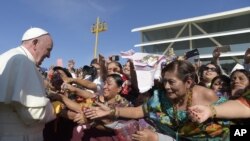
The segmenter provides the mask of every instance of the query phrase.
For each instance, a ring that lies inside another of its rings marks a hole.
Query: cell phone
[[[220,52],[227,52],[231,51],[231,49],[229,45],[224,46],[218,47]]]
[[[119,61],[119,56],[118,55],[115,55],[111,56],[111,61]]]
[[[186,58],[187,59],[192,57],[195,56],[199,55],[199,53],[198,49],[193,49],[193,50],[186,52],[185,56]]]

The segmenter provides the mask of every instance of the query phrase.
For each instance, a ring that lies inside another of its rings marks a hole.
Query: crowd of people
[[[39,28],[30,28],[23,35],[21,45],[0,55],[0,131],[0,141],[133,141],[173,141],[177,140],[184,141],[205,141],[209,140],[219,141],[230,140],[230,125],[237,124],[248,124],[250,116],[250,73],[247,66],[250,64],[250,49],[247,50],[244,57],[243,69],[235,69],[230,74],[226,73],[220,65],[220,51],[216,47],[213,52],[213,60],[207,64],[196,65],[192,63],[184,57],[177,57],[169,62],[161,65],[161,75],[160,79],[155,79],[153,87],[147,91],[142,93],[139,89],[137,75],[134,60],[130,59],[123,65],[116,61],[109,58],[105,58],[101,56],[92,60],[89,65],[84,66],[79,69],[74,68],[75,63],[74,60],[69,60],[67,68],[60,66],[52,66],[45,74],[39,71],[40,66],[45,58],[49,58],[53,47],[53,41],[49,33],[43,29]]]

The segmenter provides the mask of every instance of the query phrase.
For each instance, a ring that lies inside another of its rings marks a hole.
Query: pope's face
[[[35,46],[35,50],[36,56],[34,57],[35,59],[36,65],[39,66],[40,66],[45,58],[49,58],[50,57],[50,53],[52,50],[53,46],[53,42],[50,36],[48,35],[44,35],[46,36],[43,36],[39,38],[35,39],[37,40],[36,44],[34,44]]]

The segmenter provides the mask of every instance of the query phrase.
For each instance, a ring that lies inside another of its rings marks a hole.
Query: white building
[[[141,43],[135,45],[135,47],[141,47],[141,51],[143,52],[161,54],[165,54],[170,47],[174,49],[176,55],[183,55],[186,51],[198,48],[200,55],[200,59],[204,61],[209,61],[212,56],[212,52],[214,47],[219,46],[229,45],[231,47],[231,51],[226,53],[222,53],[221,58],[221,64],[228,63],[234,64],[238,62],[242,63],[242,58],[246,49],[250,47],[250,7],[246,7],[244,8],[238,9],[196,17],[174,21],[142,27],[132,29],[132,32],[140,32],[141,36]]]

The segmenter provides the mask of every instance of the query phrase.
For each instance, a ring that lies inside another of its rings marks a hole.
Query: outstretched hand
[[[49,91],[48,94],[47,98],[48,97],[51,101],[62,101],[62,99],[63,95],[61,93],[53,91]]]
[[[156,141],[158,140],[158,136],[157,133],[156,133],[149,129],[146,128],[138,131],[134,134],[132,134],[132,139],[136,141]]]
[[[75,91],[75,87],[67,83],[63,83],[61,86],[61,90],[65,91],[69,90],[70,92],[74,92]]]
[[[73,121],[79,124],[82,124],[87,123],[87,120],[84,114],[82,113],[77,113],[74,118]]]
[[[60,73],[60,76],[62,80],[66,83],[71,83],[72,82],[72,78],[70,78],[64,73]]]
[[[189,116],[193,122],[196,122],[201,123],[205,121],[209,118],[210,118],[211,114],[212,114],[210,109],[209,106],[201,105],[197,105],[189,107],[188,112],[189,112]]]
[[[84,113],[86,117],[90,119],[94,119],[107,116],[111,114],[111,109],[107,106],[101,103],[97,102],[94,103],[97,104],[97,107],[90,107],[84,110]]]

